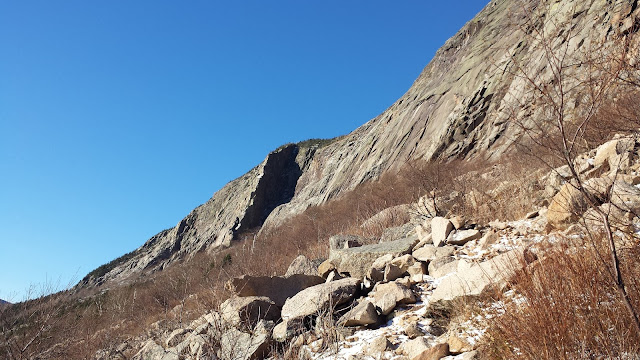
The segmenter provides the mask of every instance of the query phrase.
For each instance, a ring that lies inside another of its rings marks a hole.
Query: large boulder
[[[433,244],[437,247],[444,245],[449,234],[454,228],[454,227],[450,220],[442,217],[434,217],[431,221],[431,232]]]
[[[465,296],[475,296],[479,295],[490,286],[502,287],[507,281],[521,265],[520,260],[522,252],[518,250],[513,250],[481,263],[476,263],[466,260],[461,260],[457,261],[457,271],[443,278],[431,295],[430,306],[439,306],[440,303],[447,302]]]
[[[574,182],[569,182],[564,184],[560,190],[553,198],[546,214],[548,223],[556,228],[562,229],[566,228],[575,222],[589,208],[589,204]],[[590,179],[583,183],[583,187],[595,201],[599,205],[607,201],[613,182],[611,178],[605,177]]]
[[[417,242],[417,237],[413,236],[408,238],[382,243],[344,249],[335,249],[331,250],[329,260],[337,269],[341,273],[346,273],[355,278],[362,278],[366,275],[376,259],[384,255],[389,254],[395,257],[410,253],[412,248]]]
[[[323,283],[325,281],[321,276],[296,274],[288,277],[249,276],[245,275],[229,280],[228,287],[240,297],[253,296],[265,296],[272,300],[279,307],[283,306],[287,298],[291,297],[303,290],[309,287]]]
[[[277,306],[271,299],[264,297],[248,296],[250,297],[231,297],[220,305],[220,312],[224,320],[228,323],[235,326],[240,326],[246,328],[253,328],[259,320],[264,320],[277,321],[280,317],[280,312]]]
[[[371,302],[367,300],[363,300],[351,310],[341,317],[338,323],[344,326],[356,326],[369,325],[374,324],[378,322],[378,315],[375,307]]]
[[[316,316],[329,311],[333,311],[332,307],[336,307],[346,303],[352,300],[360,288],[360,280],[353,278],[347,278],[313,286],[303,290],[294,296],[287,300],[282,308],[281,315],[284,321],[302,318],[309,316]]]
[[[553,198],[547,212],[547,219],[549,224],[557,228],[565,228],[574,223],[583,212],[587,210],[587,206],[581,193],[572,183],[565,183],[557,194]]]
[[[416,302],[416,298],[412,290],[396,282],[388,282],[390,283],[377,284],[374,289],[372,298],[373,298],[372,302],[382,315],[387,315],[399,304],[408,304]]]

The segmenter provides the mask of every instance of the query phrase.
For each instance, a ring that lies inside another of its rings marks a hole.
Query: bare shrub
[[[513,280],[513,288],[517,294],[516,301],[505,299],[504,314],[491,320],[486,339],[485,350],[490,358],[551,359],[623,358],[627,355],[636,354],[640,351],[640,338],[635,330],[635,325],[618,293],[611,267],[601,257],[608,252],[606,238],[600,234],[597,245],[566,241],[541,253],[540,259],[517,273]],[[628,286],[635,306],[640,305],[639,289],[637,279],[640,274],[638,257],[630,257],[624,266],[626,278],[635,279]]]

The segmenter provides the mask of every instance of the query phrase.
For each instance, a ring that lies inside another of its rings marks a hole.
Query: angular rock
[[[391,264],[397,266],[403,273],[407,271],[409,268],[411,266],[416,262],[414,257],[410,254],[406,254],[401,256],[400,256],[393,259],[390,263]]]
[[[409,237],[409,238],[383,243],[362,246],[360,247],[345,249],[330,250],[330,260],[336,267],[339,272],[349,274],[351,277],[362,278],[368,273],[375,260],[383,255],[390,254],[395,257],[401,255],[409,253],[417,241],[417,237]]]
[[[294,259],[286,271],[285,276],[286,277],[299,274],[306,275],[310,275],[314,276],[318,274],[318,266],[314,262],[310,260],[304,255],[300,255]]]
[[[449,220],[451,221],[451,222],[454,227],[454,229],[458,230],[462,229],[465,225],[466,221],[460,216],[455,216]]]
[[[569,183],[567,183],[562,186],[560,190],[553,198],[547,212],[547,219],[549,224],[557,228],[563,229],[574,223],[587,208],[587,206],[580,191],[573,185]]]
[[[378,313],[385,316],[390,314],[395,308],[397,303],[396,300],[396,295],[388,293],[386,294],[382,294],[375,298],[373,303]]]
[[[399,278],[393,281],[397,284],[408,288],[409,288],[416,283],[412,281],[409,276],[404,276],[406,277]]]
[[[449,346],[446,342],[441,344],[438,344],[424,351],[418,355],[412,358],[412,360],[439,360],[444,357],[448,356],[450,354],[449,350]]]
[[[393,259],[386,265],[384,275],[384,281],[392,281],[404,276],[407,272],[410,266],[414,264],[415,260],[413,256],[409,254],[407,254]]]
[[[427,271],[425,264],[421,262],[414,263],[407,271],[410,277],[411,281],[415,282],[415,283],[424,281],[423,280],[423,276],[428,274]]]
[[[423,221],[419,224],[414,227],[414,230],[417,236],[420,243],[424,242],[425,243],[432,243],[431,234],[431,219],[428,219]]]
[[[278,307],[283,306],[287,298],[291,297],[298,293],[302,290],[315,285],[323,283],[325,281],[322,277],[310,275],[302,275],[298,274],[287,277],[275,277],[261,276],[257,277],[244,275],[238,278],[235,278],[229,281],[228,286],[233,291],[240,297],[253,296],[264,296],[274,301]]]
[[[327,277],[332,271],[336,269],[335,265],[329,260],[325,260],[325,261],[321,263],[318,267],[318,275],[324,278],[328,278]]]
[[[284,320],[278,324],[273,328],[272,335],[273,339],[279,342],[284,342],[291,339],[295,336],[302,333],[306,330],[304,326],[303,319],[293,319],[289,320]]]
[[[492,229],[489,229],[478,242],[480,248],[484,250],[489,248],[489,247],[497,242],[498,242],[499,238],[498,234]]]
[[[359,304],[342,316],[338,323],[344,326],[364,326],[377,323],[378,319],[378,315],[376,311],[375,307],[371,302],[367,300],[362,300]]]
[[[276,321],[280,318],[280,312],[275,303],[271,299],[264,297],[248,296],[250,297],[232,297],[224,302],[220,306],[220,312],[224,320],[228,323],[235,326],[240,326],[244,328],[253,328],[259,320]]]
[[[634,217],[632,213],[623,211],[620,208],[609,203],[606,203],[598,207],[601,211],[608,215],[608,219],[611,226],[616,229],[626,231],[630,230],[633,223],[633,219]],[[584,213],[582,218],[588,230],[602,229],[604,225],[602,217],[597,213],[595,209],[589,209]]]
[[[383,280],[386,282],[393,281],[403,276],[404,273],[401,268],[394,264],[389,263],[385,268],[384,276]]]
[[[386,254],[379,257],[372,263],[371,267],[367,273],[366,277],[374,282],[378,282],[383,281],[384,277],[385,268],[395,257],[391,254]]]
[[[463,245],[470,241],[480,239],[481,235],[480,231],[473,229],[468,230],[461,230],[450,233],[446,241],[448,244],[455,245]]]
[[[432,230],[431,234],[433,243],[436,247],[443,246],[449,234],[454,228],[452,223],[448,219],[441,217],[434,217],[431,222],[431,226]]]
[[[610,169],[617,169],[624,170],[629,166],[631,157],[635,144],[635,140],[631,138],[617,138],[619,139],[614,139],[607,142],[598,147],[596,153],[594,160],[594,166],[604,165],[608,165]]]
[[[464,260],[457,261],[457,269],[456,273],[443,278],[443,279],[433,292],[431,297],[430,306],[439,306],[438,302],[447,302],[463,296],[476,296],[481,294],[487,287],[492,286],[500,287],[505,284],[507,280],[520,266],[521,251],[517,250],[513,250],[486,261],[478,264]]]
[[[392,344],[389,341],[386,336],[380,336],[375,339],[367,344],[365,351],[365,354],[371,356],[378,356],[391,348]]]
[[[334,307],[349,302],[359,290],[361,281],[354,278],[347,278],[310,287],[303,290],[286,301],[281,311],[281,317],[285,320],[297,319],[319,314],[329,311],[334,311],[330,307]]]
[[[458,354],[466,352],[469,352],[473,350],[473,346],[466,340],[455,335],[453,335],[448,338],[447,342],[449,346],[450,353],[454,354]]]
[[[576,221],[589,207],[589,203],[573,183],[566,183],[554,197],[549,207],[546,215],[549,224],[558,229],[565,229]],[[609,177],[605,177],[589,179],[583,185],[585,190],[589,192],[596,202],[603,203],[608,201],[608,195],[613,185],[613,181]]]
[[[414,251],[427,245],[433,244],[431,233],[430,233],[424,237],[414,246],[413,251]]]
[[[410,359],[414,358],[430,348],[430,345],[428,341],[425,337],[420,337],[406,342],[401,345],[401,351]]]
[[[345,278],[345,277],[340,274],[335,270],[334,270],[332,271],[331,271],[326,280],[325,283],[327,283]]]
[[[416,260],[428,263],[433,260],[443,257],[447,257],[453,255],[455,249],[451,246],[436,247],[431,245],[427,245],[418,249],[413,252],[413,256]]]
[[[382,315],[388,315],[397,304],[404,304],[415,303],[416,299],[414,293],[408,288],[395,282],[391,282],[384,284],[377,284],[374,289],[372,302],[376,308],[380,309]]]

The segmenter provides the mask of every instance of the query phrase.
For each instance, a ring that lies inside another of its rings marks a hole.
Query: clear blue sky
[[[281,144],[319,137],[324,138],[345,134],[379,114],[407,90],[437,49],[486,4],[484,0],[448,2],[434,1],[131,1],[23,1],[0,1],[0,293],[0,298],[19,301],[30,284],[77,281],[92,269],[140,246],[152,235],[175,224],[227,182],[245,173]]]

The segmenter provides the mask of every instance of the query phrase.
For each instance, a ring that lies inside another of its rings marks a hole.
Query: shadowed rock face
[[[161,232],[150,239],[142,246],[135,251],[135,256],[114,266],[105,274],[96,278],[84,278],[81,284],[99,284],[111,279],[123,279],[137,272],[162,268],[167,263],[188,257],[203,249],[212,250],[230,245],[236,234],[242,231],[259,227],[275,207],[292,200],[297,182],[309,158],[313,156],[314,148],[301,148],[294,144],[284,146],[268,155],[264,161],[244,175],[227,184],[208,201],[195,209],[175,227]]]
[[[514,126],[513,109],[517,108],[515,120],[535,119],[539,115],[533,107],[521,107],[531,101],[531,94],[526,92],[526,81],[515,75],[518,66],[530,71],[529,75],[544,83],[549,83],[552,75],[549,67],[545,65],[544,49],[535,38],[536,30],[543,32],[548,39],[560,39],[551,45],[556,50],[565,45],[568,56],[577,56],[588,51],[590,44],[613,38],[616,33],[626,31],[618,27],[637,24],[640,10],[634,0],[567,0],[560,2],[552,0],[493,0],[439,50],[408,91],[384,112],[352,132],[323,147],[288,145],[270,154],[263,162],[246,174],[223,187],[208,201],[194,210],[175,227],[153,237],[137,250],[135,255],[107,272],[103,279],[121,279],[138,271],[161,268],[169,262],[187,257],[202,249],[212,250],[229,245],[239,231],[260,227],[264,230],[276,226],[289,217],[303,211],[309,206],[321,204],[365,182],[376,178],[386,171],[391,171],[414,159],[498,157],[506,151],[519,136],[520,126]],[[563,38],[569,23],[572,30],[572,38]],[[411,34],[418,40],[421,34]]]

